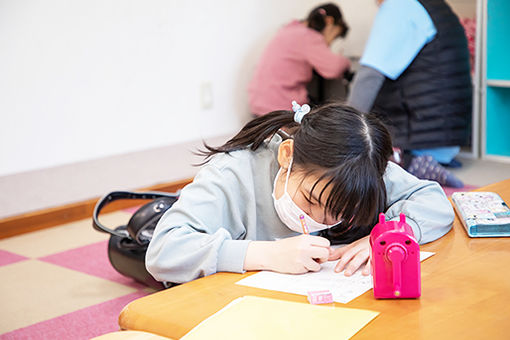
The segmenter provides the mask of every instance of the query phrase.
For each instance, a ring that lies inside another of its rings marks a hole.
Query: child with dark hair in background
[[[280,29],[265,49],[258,63],[248,89],[251,114],[258,116],[271,111],[287,109],[292,100],[302,103],[309,103],[307,85],[311,82],[314,72],[326,79],[340,78],[350,67],[350,61],[342,55],[333,53],[330,48],[330,44],[338,37],[345,37],[348,27],[343,18],[339,7],[329,2],[313,9],[305,20],[294,20]]]
[[[418,179],[388,160],[392,153],[391,137],[385,125],[374,116],[360,112],[349,106],[335,103],[319,106],[310,111],[310,106],[293,103],[293,111],[275,111],[248,122],[239,133],[219,148],[207,146],[205,163],[192,182],[182,190],[180,198],[160,219],[146,255],[146,265],[149,272],[159,281],[182,283],[221,271],[240,272],[251,270],[269,270],[285,273],[301,273],[320,270],[322,261],[338,260],[336,271],[345,270],[345,275],[351,275],[361,267],[365,276],[369,274],[369,234],[377,219],[378,213],[384,212],[388,220],[398,219],[400,213],[404,213],[418,242],[423,244],[439,238],[450,230],[454,215],[452,208],[443,191],[437,183]],[[329,245],[341,243],[349,245],[333,250]]]

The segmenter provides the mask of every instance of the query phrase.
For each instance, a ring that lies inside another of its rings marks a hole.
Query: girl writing
[[[251,270],[269,270],[285,273],[301,273],[320,270],[322,261],[339,260],[336,269],[350,275],[360,268],[368,275],[369,240],[367,235],[375,224],[379,212],[385,212],[387,220],[398,219],[399,213],[404,212],[418,242],[423,244],[435,240],[449,231],[454,216],[452,208],[440,186],[434,182],[418,179],[388,160],[392,153],[391,138],[385,126],[374,116],[362,113],[346,105],[334,103],[316,107],[312,111],[306,104],[302,107],[294,103],[293,111],[275,111],[257,118],[246,124],[238,134],[220,147],[207,147],[205,164],[196,175],[193,182],[184,188],[178,201],[161,218],[156,228],[146,256],[146,268],[157,280],[181,283],[221,271],[240,272]],[[345,247],[332,251],[330,244],[347,243]],[[304,222],[310,234],[302,231]]]

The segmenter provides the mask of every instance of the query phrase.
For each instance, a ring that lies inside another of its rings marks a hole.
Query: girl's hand
[[[341,259],[340,260],[335,267],[335,272],[340,272],[345,269],[344,276],[350,276],[364,264],[365,265],[361,273],[366,276],[370,274],[370,262],[369,260],[370,252],[369,235],[346,246],[333,250],[329,257],[329,261]]]
[[[244,270],[270,270],[283,273],[299,274],[311,271],[319,271],[321,267],[320,263],[326,262],[330,254],[330,241],[322,237],[309,235],[301,235],[294,237],[272,241],[252,241],[248,247],[244,265]]]

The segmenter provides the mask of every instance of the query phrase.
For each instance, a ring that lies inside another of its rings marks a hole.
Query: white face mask
[[[292,160],[291,160],[288,171],[287,171],[283,195],[278,199],[276,199],[275,192],[276,184],[281,172],[282,168],[280,168],[275,179],[273,191],[272,195],[274,203],[274,206],[279,217],[284,224],[290,229],[296,232],[304,233],[303,227],[301,223],[300,216],[304,216],[304,221],[308,228],[308,232],[313,232],[329,228],[335,225],[328,225],[317,222],[300,209],[298,205],[296,205],[287,191],[287,187],[292,164]]]

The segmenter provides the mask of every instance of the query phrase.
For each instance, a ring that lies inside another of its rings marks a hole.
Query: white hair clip
[[[294,117],[294,121],[300,124],[304,116],[305,115],[310,112],[311,109],[309,105],[308,104],[298,105],[296,101],[292,101],[292,110],[293,110],[295,114]]]

